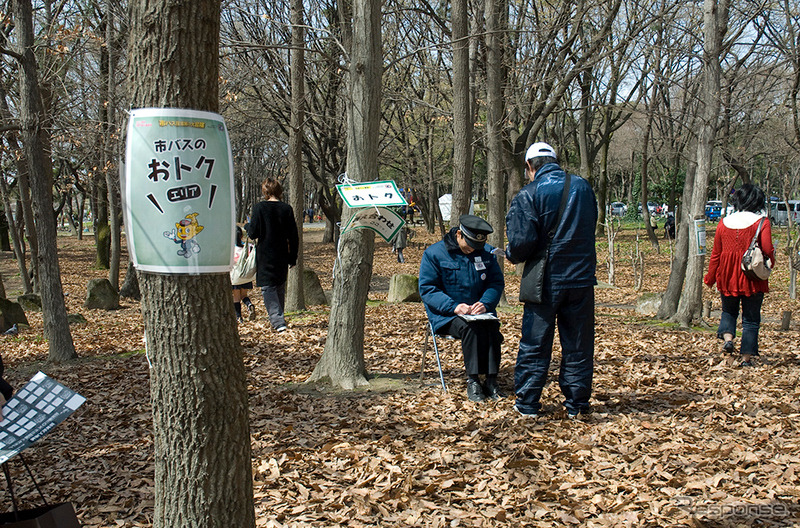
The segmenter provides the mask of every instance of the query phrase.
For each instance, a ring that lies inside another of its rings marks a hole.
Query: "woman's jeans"
[[[285,291],[286,283],[278,285],[270,285],[261,287],[264,304],[267,311],[272,328],[277,329],[287,325],[284,317],[285,295]]]
[[[760,313],[764,295],[763,292],[758,292],[750,296],[721,296],[722,306],[722,313],[717,335],[722,339],[724,334],[736,335],[736,325],[739,313],[739,308],[741,303],[742,321],[742,326],[740,354],[758,356],[758,334],[761,317]]]

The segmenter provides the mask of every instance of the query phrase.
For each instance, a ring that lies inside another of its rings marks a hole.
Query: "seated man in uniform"
[[[494,230],[489,223],[475,215],[462,215],[459,219],[459,225],[451,229],[442,240],[427,248],[422,257],[419,276],[419,291],[435,333],[442,335],[451,335],[461,340],[467,380],[467,394],[471,401],[480,402],[488,397],[496,400],[505,396],[500,389],[497,378],[500,361],[500,347],[503,339],[499,329],[500,324],[495,311],[502,294],[504,286],[503,274],[490,245],[486,244],[486,236]],[[485,376],[485,381],[481,384],[480,375]]]

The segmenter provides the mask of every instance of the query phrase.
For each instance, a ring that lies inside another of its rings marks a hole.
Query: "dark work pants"
[[[516,406],[524,413],[537,413],[541,408],[540,398],[546,382],[551,359],[555,328],[557,323],[562,350],[562,357],[558,382],[565,399],[564,405],[570,412],[585,412],[589,410],[593,372],[594,336],[594,287],[589,287],[553,291],[549,299],[541,304],[525,303],[522,325],[522,333],[515,371]]]
[[[499,330],[500,325],[499,321],[473,321],[469,322],[457,317],[441,328],[438,333],[452,336],[461,340],[462,351],[467,376],[482,375],[498,375],[501,352],[501,345],[503,338]]]
[[[285,291],[286,283],[274,286],[270,285],[261,287],[265,307],[268,313],[269,318],[272,328],[276,329],[282,326],[286,326],[286,322],[284,317],[285,295]]]
[[[736,336],[736,325],[739,313],[739,307],[741,303],[742,321],[742,328],[740,350],[740,354],[759,356],[758,338],[761,316],[761,308],[764,296],[763,292],[758,292],[750,296],[729,296],[721,295],[722,307],[722,313],[717,335],[722,339],[724,332]]]

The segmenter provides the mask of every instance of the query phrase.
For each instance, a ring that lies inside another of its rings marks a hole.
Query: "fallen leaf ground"
[[[249,378],[255,506],[258,526],[384,526],[474,527],[507,526],[792,526],[800,522],[800,334],[798,301],[789,299],[786,264],[776,269],[763,312],[761,345],[764,362],[744,370],[722,356],[714,333],[720,301],[712,291],[704,292],[715,310],[705,326],[683,330],[635,313],[631,255],[636,232],[624,231],[618,238],[617,286],[597,289],[596,359],[592,415],[580,421],[565,420],[557,383],[558,345],[544,397],[546,416],[534,422],[515,415],[512,396],[495,403],[473,404],[464,399],[463,367],[457,345],[445,343],[444,368],[450,392],[442,393],[430,354],[422,386],[419,374],[425,316],[421,304],[386,304],[384,287],[393,273],[417,273],[423,246],[436,240],[419,228],[403,264],[397,264],[389,246],[378,242],[366,324],[365,357],[373,378],[369,389],[345,392],[304,384],[324,348],[328,311],[324,306],[290,316],[291,331],[280,336],[268,329],[260,299],[253,297],[262,318],[239,326]],[[31,325],[17,336],[0,336],[8,380],[19,387],[39,369],[84,395],[88,403],[24,454],[49,500],[73,502],[84,527],[151,527],[153,508],[153,461],[147,361],[143,350],[140,306],[126,299],[120,311],[88,311],[82,307],[87,280],[106,273],[93,268],[91,239],[60,238],[60,258],[68,311],[84,314],[89,323],[71,327],[80,359],[65,365],[47,365],[39,314],[29,314]],[[516,300],[518,278],[506,263],[508,306],[501,314],[505,339],[501,383],[511,393],[522,311]],[[306,263],[320,274],[324,288],[329,289],[334,248],[320,243],[320,231],[306,231]],[[646,254],[644,292],[663,292],[669,273],[669,249],[663,245],[660,256],[640,241]],[[12,473],[24,503],[35,503],[35,495],[17,460],[10,462]],[[1,254],[0,267],[10,297],[14,297],[16,267],[9,252]],[[605,241],[598,244],[599,279],[606,280]],[[779,330],[783,310],[793,310],[795,319],[788,332]]]

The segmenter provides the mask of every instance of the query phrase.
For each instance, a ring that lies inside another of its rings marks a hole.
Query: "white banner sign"
[[[696,238],[697,246],[698,250],[697,255],[700,256],[706,254],[706,236],[705,219],[695,219],[694,221]]]
[[[149,108],[132,110],[128,127],[124,197],[128,246],[137,269],[149,272],[187,274],[228,272],[232,265],[234,240],[234,218],[233,167],[228,132],[222,117],[214,113],[172,108]]]
[[[346,232],[350,229],[364,228],[373,230],[381,236],[386,242],[390,242],[399,230],[405,223],[401,216],[392,210],[382,207],[377,208],[361,209],[352,216],[343,230],[342,233]]]
[[[388,180],[386,181],[367,182],[351,184],[340,184],[336,185],[337,190],[343,200],[348,207],[353,208],[380,206],[403,206],[408,204],[393,180]]]

